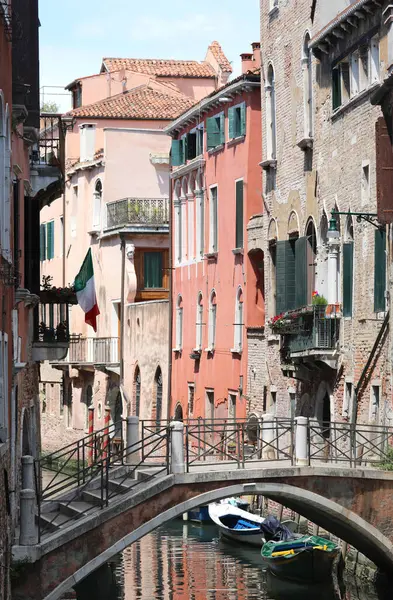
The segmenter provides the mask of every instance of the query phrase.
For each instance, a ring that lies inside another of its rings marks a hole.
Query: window
[[[102,189],[102,184],[100,179],[98,179],[95,185],[95,189],[93,199],[93,220],[92,227],[93,231],[99,231],[101,227],[101,211]]]
[[[235,307],[234,337],[234,345],[233,352],[241,352],[242,350],[243,324],[243,305],[242,290],[240,286],[237,291]]]
[[[236,106],[228,108],[228,124],[229,134],[228,136],[230,140],[239,137],[244,136],[246,132],[246,103],[244,102]]]
[[[46,224],[41,224],[40,227],[40,260],[43,261],[46,259]]]
[[[204,129],[202,124],[189,132],[185,138],[183,138],[183,146],[186,152],[185,157],[188,160],[192,160],[198,156],[203,153],[203,139]]]
[[[134,380],[134,412],[135,416],[139,416],[140,414],[140,409],[141,387],[141,376],[139,367],[137,367],[135,371]]]
[[[177,299],[176,314],[176,350],[181,352],[183,341],[183,315],[182,298],[179,294]]]
[[[240,181],[236,181],[236,214],[235,237],[235,248],[239,249],[243,248],[244,238],[244,206],[243,195],[244,187],[243,180],[238,180]]]
[[[163,288],[163,257],[162,252],[157,251],[153,252],[149,251],[150,252],[144,252],[144,288]]]
[[[235,421],[236,419],[236,397],[237,397],[236,393],[229,393],[228,400],[228,417],[229,421]]]
[[[64,250],[63,245],[64,247],[64,218],[62,215],[60,218],[60,250],[59,255],[62,256],[63,256]]]
[[[8,334],[0,332],[0,441],[1,443],[6,441],[8,436],[7,434],[8,424],[8,368],[9,364],[8,357]]]
[[[275,391],[271,391],[270,394],[270,403],[269,412],[273,414],[274,415],[276,415],[276,411],[277,407],[276,403],[277,399],[277,392]]]
[[[386,231],[383,229],[377,229],[375,232],[374,265],[374,312],[381,312],[385,311],[386,303],[385,299],[386,285]]]
[[[188,415],[190,418],[193,414],[194,408],[195,386],[193,383],[189,383],[188,386]]]
[[[369,164],[362,164],[361,183],[361,197],[362,205],[368,204],[370,197],[370,181]]]
[[[219,113],[219,114],[209,118],[208,117],[206,122],[207,134],[207,150],[213,149],[225,143],[225,117],[224,112]]]
[[[212,352],[215,348],[216,342],[216,312],[217,314],[216,294],[214,290],[210,294],[209,310],[208,333],[208,350]]]
[[[353,310],[353,256],[354,252],[353,233],[353,223],[351,217],[348,216],[346,230],[346,241],[343,245],[343,317],[351,317]]]
[[[79,84],[72,90],[72,94],[73,108],[74,109],[78,108],[82,106],[82,88],[80,84]]]
[[[181,185],[180,180],[177,180],[175,185],[174,204],[174,242],[175,246],[174,250],[175,256],[175,260],[176,264],[180,264],[182,260],[182,233],[181,210],[181,203],[180,199],[181,189]]]
[[[267,159],[276,160],[276,119],[275,96],[275,78],[273,66],[270,63],[268,70],[267,86],[265,87],[266,99],[266,121],[267,127],[266,126]]]
[[[372,385],[371,388],[370,406],[369,417],[370,421],[374,423],[379,423],[379,419],[380,397],[380,385]]]
[[[217,186],[215,186],[210,188],[210,211],[209,209],[210,217],[210,222],[209,245],[209,252],[213,253],[217,252],[218,248],[218,190]]]
[[[196,191],[196,227],[197,231],[196,242],[196,259],[202,259],[204,252],[204,229],[205,225],[204,214],[204,190],[200,189]]]
[[[314,223],[312,219],[310,219],[307,226],[306,233],[307,242],[306,247],[306,268],[307,272],[306,276],[307,280],[307,291],[306,304],[312,304],[312,295],[316,287],[316,255],[317,251],[316,234]],[[305,300],[298,284],[298,296],[296,300],[297,307],[303,305],[304,301]],[[298,262],[303,260],[301,248],[301,242],[298,241],[298,245],[297,247],[298,251],[296,257]],[[303,265],[298,265],[298,272],[302,272],[303,268]]]
[[[203,336],[203,297],[201,292],[199,292],[197,300],[196,321],[196,343],[195,350],[202,350]]]
[[[214,419],[214,391],[212,390],[206,390],[206,419],[209,420],[213,421]]]
[[[94,159],[95,149],[96,125],[92,124],[83,124],[79,126],[80,130],[80,162],[88,161],[92,161]]]
[[[40,261],[50,260],[54,258],[54,221],[50,221],[50,222],[40,225]]]
[[[171,166],[179,166],[185,163],[185,146],[186,142],[185,137],[177,140],[172,140],[171,149]]]
[[[304,138],[311,138],[313,135],[313,100],[312,65],[312,55],[309,46],[310,36],[307,32],[305,36],[303,46],[303,56],[302,60],[303,70],[303,83],[304,105]]]
[[[333,110],[337,109],[373,84],[379,81],[380,73],[379,41],[377,37],[373,37],[368,44],[363,44],[350,55],[344,58],[341,62],[334,66],[332,73],[332,102]]]
[[[285,241],[276,241],[276,314],[280,314],[296,307],[295,284],[295,240],[289,240]],[[305,282],[305,244],[303,239],[303,251],[304,257],[303,274],[299,276],[299,281]],[[306,285],[303,289],[304,298],[306,301]]]
[[[351,418],[353,395],[353,383],[350,381],[345,381],[344,398],[343,405],[342,414],[344,417]]]
[[[203,154],[204,148],[204,127],[202,123],[196,130],[196,134],[197,138],[196,143],[196,149],[197,157],[198,155]]]
[[[155,378],[155,384],[156,408],[155,415],[156,425],[159,429],[162,413],[162,408],[163,388],[163,384],[161,368],[159,366],[156,371]]]

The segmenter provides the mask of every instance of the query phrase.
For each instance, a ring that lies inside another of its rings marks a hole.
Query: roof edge
[[[313,48],[319,43],[330,33],[339,25],[358,10],[364,5],[370,2],[370,0],[359,0],[352,4],[345,9],[340,13],[329,23],[323,28],[310,40],[309,47]]]

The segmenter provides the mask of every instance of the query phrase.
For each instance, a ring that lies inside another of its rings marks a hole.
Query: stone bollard
[[[274,447],[275,429],[274,414],[268,413],[262,416],[262,459],[275,460],[276,458],[276,453]]]
[[[300,416],[295,418],[296,424],[295,447],[296,465],[308,465],[308,418]]]
[[[25,489],[33,490],[35,489],[34,476],[34,460],[33,456],[27,455],[22,456],[22,489],[27,490]]]
[[[170,424],[171,434],[170,458],[171,472],[173,474],[180,474],[185,472],[184,455],[184,443],[183,439],[184,427],[184,423],[175,421]]]
[[[136,446],[139,442],[139,417],[135,416],[130,416],[126,418],[126,465],[137,465],[140,461],[140,446]]]
[[[20,493],[20,527],[19,544],[23,546],[29,546],[36,545],[38,542],[37,530],[35,522],[35,512],[36,496],[33,489],[22,489]]]

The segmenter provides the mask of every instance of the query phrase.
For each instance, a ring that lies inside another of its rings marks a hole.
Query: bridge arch
[[[65,593],[117,554],[161,525],[203,504],[207,504],[227,497],[247,494],[262,495],[283,504],[308,518],[354,546],[373,561],[378,567],[388,572],[393,568],[393,546],[390,540],[369,523],[352,511],[331,500],[326,499],[321,495],[296,486],[276,482],[238,483],[219,488],[219,482],[211,482],[212,487],[217,486],[209,491],[196,495],[174,506],[159,514],[153,514],[157,509],[157,503],[153,497],[145,502],[145,511],[148,502],[152,506],[151,518],[115,543],[93,559],[85,564],[48,594],[42,600],[58,600]]]

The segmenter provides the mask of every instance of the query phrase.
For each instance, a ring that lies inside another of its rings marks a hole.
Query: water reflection
[[[177,520],[155,531],[128,548],[100,570],[87,579],[77,591],[77,600],[263,600],[340,600],[385,600],[384,594],[378,595],[373,586],[360,587],[353,580],[349,581],[345,591],[336,590],[332,584],[306,586],[284,582],[262,571],[260,552],[257,548],[244,546],[236,547],[232,544],[219,539],[215,526],[201,526]]]

